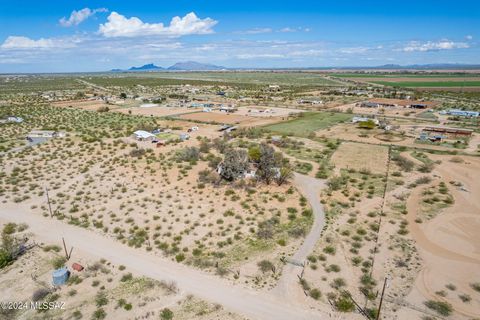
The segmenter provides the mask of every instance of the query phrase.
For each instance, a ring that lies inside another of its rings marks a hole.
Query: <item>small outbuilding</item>
[[[179,138],[183,141],[189,140],[190,136],[189,134],[185,133],[181,133],[179,136]]]
[[[61,131],[45,130],[32,130],[27,136],[27,138],[62,138],[66,136],[66,133]]]
[[[219,109],[219,111],[228,113],[232,113],[237,111],[237,108],[235,106],[231,105],[222,105]]]
[[[379,124],[379,120],[375,118],[362,117],[356,116],[352,118],[352,123],[366,122],[371,121],[376,125],[377,125]]]
[[[138,130],[134,132],[134,135],[137,140],[142,140],[140,141],[147,140],[152,140],[156,138],[157,137],[153,134],[149,132],[142,130]]]
[[[428,126],[423,129],[423,131],[428,132],[431,134],[441,135],[445,136],[449,138],[457,138],[461,137],[468,138],[472,136],[473,132],[474,131],[470,129],[458,128],[448,127],[432,126]]]
[[[24,121],[23,118],[20,117],[10,116],[8,117],[7,118],[7,122],[22,123]]]
[[[271,143],[275,145],[277,145],[277,146],[282,144],[283,140],[281,136],[272,136],[271,139]]]

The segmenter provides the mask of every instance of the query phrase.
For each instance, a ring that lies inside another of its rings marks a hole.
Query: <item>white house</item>
[[[23,118],[20,117],[10,116],[8,117],[7,118],[7,122],[11,122],[20,123],[24,121]]]
[[[254,169],[248,169],[245,171],[241,172],[239,178],[244,179],[251,179],[255,178],[256,174],[256,170]],[[216,170],[217,174],[222,175],[223,169],[223,164],[219,164]]]
[[[139,140],[151,140],[156,139],[156,136],[153,134],[149,132],[142,130],[138,130],[133,133],[136,139]]]
[[[66,135],[66,133],[65,132],[49,130],[32,130],[27,136],[27,138],[48,138],[61,137],[65,137]]]
[[[238,110],[237,109],[236,107],[232,105],[233,106],[221,106],[219,109],[219,111],[228,113],[232,113]]]
[[[254,179],[256,176],[256,171],[258,171],[254,168],[250,168],[240,173],[239,178],[244,179]],[[222,175],[223,169],[223,165],[221,162],[217,167],[216,172],[220,175]],[[278,179],[280,176],[280,169],[278,168],[273,168],[273,170],[275,173],[274,178]]]
[[[355,117],[352,118],[352,123],[364,122],[371,121],[375,123],[377,125],[379,124],[379,120],[374,118],[360,117],[355,116]]]
[[[461,116],[466,117],[478,117],[480,116],[480,112],[476,111],[469,111],[457,109],[451,109],[449,110],[444,110],[439,112],[440,114],[445,115]]]

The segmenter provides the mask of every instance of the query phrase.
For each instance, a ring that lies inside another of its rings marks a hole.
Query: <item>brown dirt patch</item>
[[[208,122],[215,122],[220,123],[237,124],[243,122],[250,121],[248,120],[253,120],[251,117],[233,114],[224,113],[208,112],[202,112],[200,113],[196,113],[188,114],[180,116],[181,119],[193,120],[197,121]]]
[[[332,161],[338,169],[350,169],[361,170],[366,169],[373,173],[384,173],[386,168],[388,148],[380,145],[373,145],[349,142],[345,143],[342,143],[332,157]]]

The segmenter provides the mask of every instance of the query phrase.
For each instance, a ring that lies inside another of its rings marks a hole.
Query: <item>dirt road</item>
[[[443,160],[436,167],[433,172],[444,181],[454,181],[462,183],[465,190],[447,184],[451,193],[455,200],[452,206],[442,210],[435,218],[424,222],[420,224],[415,221],[422,199],[422,191],[431,187],[429,186],[421,186],[411,190],[411,194],[407,201],[407,218],[410,230],[423,261],[422,269],[417,278],[413,289],[406,299],[412,303],[431,299],[444,301],[450,303],[455,311],[455,319],[471,319],[480,317],[480,301],[474,299],[469,303],[465,303],[453,295],[442,297],[435,292],[444,289],[446,284],[451,283],[457,287],[457,291],[475,296],[476,292],[470,287],[471,283],[480,277],[480,237],[478,232],[480,224],[480,202],[478,197],[480,190],[477,174],[480,170],[480,161],[474,157],[463,157],[464,162],[460,163],[448,161],[444,156],[436,155],[431,155],[432,160]]]
[[[80,79],[75,79],[79,82],[89,87],[91,87],[95,89],[97,89],[101,91],[109,92],[110,90],[105,87],[97,85],[93,83]]]
[[[175,281],[181,291],[222,305],[227,309],[252,319],[266,320],[327,319],[328,315],[311,310],[307,310],[298,305],[286,301],[271,293],[259,292],[230,284],[223,280],[198,270],[182,265],[145,251],[128,247],[113,239],[98,234],[93,231],[69,225],[55,219],[47,218],[30,213],[28,209],[17,205],[1,205],[0,210],[0,219],[18,223],[28,223],[30,231],[34,233],[40,241],[51,243],[59,243],[64,236],[69,246],[73,246],[73,260],[76,253],[97,258],[104,258],[117,265],[124,265],[135,274],[149,277],[153,279],[169,281]],[[296,257],[301,260],[313,247],[316,236],[308,237]],[[303,184],[308,182],[300,178]]]
[[[325,224],[325,215],[320,200],[320,191],[326,186],[324,181],[311,177],[296,173],[294,177],[294,183],[302,194],[306,197],[312,208],[314,219],[313,225],[309,233],[300,247],[294,255],[290,259],[297,262],[304,263],[307,257],[314,249],[317,242],[321,236],[322,230]],[[277,285],[271,292],[282,298],[292,301],[305,297],[300,287],[297,283],[298,281],[297,275],[301,273],[302,267],[288,262],[282,271],[282,275]]]

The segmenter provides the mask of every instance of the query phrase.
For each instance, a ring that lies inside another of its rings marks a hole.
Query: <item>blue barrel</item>
[[[53,271],[52,276],[54,285],[61,285],[65,284],[69,277],[70,272],[68,271],[67,267],[64,267]]]

